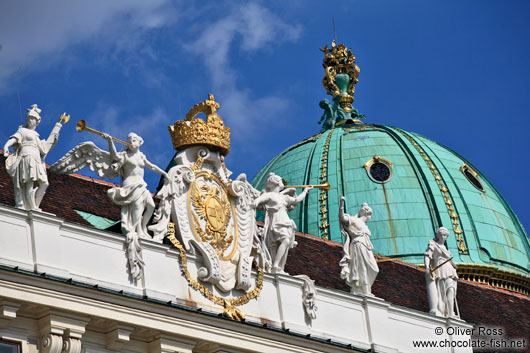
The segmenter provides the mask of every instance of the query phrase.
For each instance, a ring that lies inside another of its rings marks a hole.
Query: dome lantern
[[[352,105],[354,100],[355,86],[358,82],[359,68],[355,63],[356,59],[352,51],[343,44],[337,45],[334,39],[330,50],[327,46],[319,49],[324,53],[323,64],[325,74],[322,83],[328,94],[332,96],[333,105],[326,99],[320,100],[320,106],[325,112],[320,122],[323,122],[322,132],[347,122],[362,123],[359,119],[363,119],[365,116],[359,113]]]

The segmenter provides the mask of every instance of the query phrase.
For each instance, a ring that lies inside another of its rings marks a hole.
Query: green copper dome
[[[253,179],[252,184],[261,191],[267,175],[271,172],[278,174],[291,185],[320,184],[327,179],[332,187],[328,192],[318,189],[312,190],[304,201],[290,213],[300,232],[316,235],[338,242],[343,242],[338,219],[340,195],[346,195],[346,213],[356,214],[364,201],[373,209],[373,216],[369,226],[372,232],[372,241],[377,253],[393,257],[402,257],[404,261],[421,265],[426,246],[438,227],[444,226],[451,232],[446,244],[457,262],[488,269],[493,264],[496,271],[505,270],[522,276],[523,282],[527,283],[530,272],[530,245],[527,235],[512,210],[491,183],[475,168],[457,153],[425,137],[393,127],[349,122],[335,125],[330,129],[288,148],[270,161]]]

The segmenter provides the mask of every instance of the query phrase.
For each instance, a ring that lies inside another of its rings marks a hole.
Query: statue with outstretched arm
[[[254,202],[254,207],[265,211],[264,233],[265,242],[273,260],[272,269],[273,273],[287,274],[284,270],[289,250],[297,245],[295,238],[295,234],[296,226],[293,220],[289,218],[288,213],[292,209],[305,198],[312,186],[307,187],[297,196],[294,188],[290,188],[284,189],[284,185],[281,177],[271,172],[264,183],[264,189],[262,193]]]
[[[135,133],[129,133],[127,140],[129,146],[125,151],[117,152],[117,151],[111,136],[107,134],[102,135],[104,139],[108,141],[110,155],[113,161],[113,168],[119,169],[122,177],[122,186],[109,189],[108,194],[112,201],[122,207],[122,227],[127,232],[135,232],[142,238],[151,239],[147,231],[147,224],[153,213],[155,206],[153,199],[144,180],[144,166],[155,172],[167,177],[167,173],[157,166],[148,161],[145,155],[140,151],[140,147],[143,143],[143,139]]]
[[[144,171],[145,167],[168,178],[168,174],[163,170],[149,161],[140,150],[144,140],[134,132],[129,133],[126,142],[118,140],[128,146],[125,150],[118,152],[112,139],[117,140],[105,133],[96,132],[108,142],[109,152],[100,149],[92,142],[84,142],[76,146],[58,161],[51,166],[51,170],[60,174],[67,174],[76,172],[86,167],[94,171],[101,177],[112,179],[121,176],[123,185],[110,188],[106,193],[113,202],[121,207],[121,224],[122,232],[126,237],[127,253],[131,277],[135,281],[141,279],[144,264],[139,239],[151,239],[147,229],[147,224],[153,213],[155,205],[151,194],[144,179]]]
[[[6,159],[6,171],[13,179],[15,199],[15,203],[16,207],[27,210],[40,210],[40,205],[49,184],[46,170],[45,157],[56,144],[63,121],[67,122],[69,118],[64,113],[61,117],[60,122],[56,123],[47,140],[41,140],[36,129],[41,120],[41,111],[35,103],[30,109],[27,109],[26,124],[20,127],[8,140],[4,145],[3,152]],[[14,148],[14,153],[10,154],[9,148]]]
[[[379,270],[373,251],[373,246],[370,240],[371,233],[366,224],[371,218],[373,213],[372,209],[365,203],[362,204],[361,208],[356,215],[350,215],[344,212],[345,197],[341,195],[340,199],[339,216],[340,229],[345,238],[343,249],[343,256],[340,262],[341,271],[340,275],[351,288],[351,293],[372,296],[371,288],[378,274]]]

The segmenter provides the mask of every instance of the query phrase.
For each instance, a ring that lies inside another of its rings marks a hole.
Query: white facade
[[[178,253],[174,247],[142,239],[143,258],[145,262],[143,281],[135,284],[130,280],[123,236],[67,222],[51,214],[0,206],[0,333],[0,337],[22,342],[23,353],[36,352],[206,352],[345,352],[369,350],[380,352],[470,352],[472,348],[413,349],[413,340],[454,341],[469,341],[470,335],[447,336],[447,328],[469,329],[473,326],[459,320],[442,318],[391,304],[379,298],[360,296],[318,286],[315,303],[318,308],[316,319],[310,319],[305,313],[302,298],[303,280],[292,276],[265,274],[263,289],[259,297],[240,307],[247,321],[241,323],[218,317],[223,310],[190,287],[181,272]],[[214,286],[205,285],[218,296],[240,296],[242,291],[220,292]],[[194,255],[188,255],[188,267],[193,277],[198,278]],[[436,327],[442,327],[443,335],[435,334]]]

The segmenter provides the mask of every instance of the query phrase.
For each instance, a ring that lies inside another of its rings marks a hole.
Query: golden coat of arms
[[[224,260],[230,260],[233,256],[237,248],[238,232],[237,221],[233,202],[229,199],[228,190],[222,181],[214,174],[207,171],[201,171],[195,174],[195,180],[192,184],[188,193],[189,201],[188,207],[192,216],[192,227],[197,241],[208,242],[215,250],[218,256]]]
[[[213,99],[213,95],[209,95],[209,99],[194,106],[188,113],[185,120],[177,122],[169,128],[173,143],[177,153],[174,159],[177,164],[168,171],[169,179],[158,192],[157,197],[161,200],[155,216],[155,224],[149,228],[161,238],[167,234],[168,225],[174,224],[174,234],[169,235],[170,240],[184,253],[191,252],[196,254],[200,263],[197,273],[198,282],[185,270],[190,285],[199,290],[210,299],[216,297],[204,287],[201,282],[212,283],[220,292],[228,292],[234,289],[246,291],[252,287],[251,274],[253,263],[257,264],[258,273],[263,273],[260,268],[268,266],[270,256],[259,240],[255,218],[255,210],[252,205],[259,192],[252,187],[243,174],[234,180],[229,179],[230,173],[224,164],[224,157],[229,152],[230,131],[216,112],[219,106]],[[226,307],[241,305],[243,301],[223,299],[222,305]],[[240,297],[247,300],[259,294],[258,285],[254,290]],[[207,117],[206,122],[195,116],[203,112]]]

